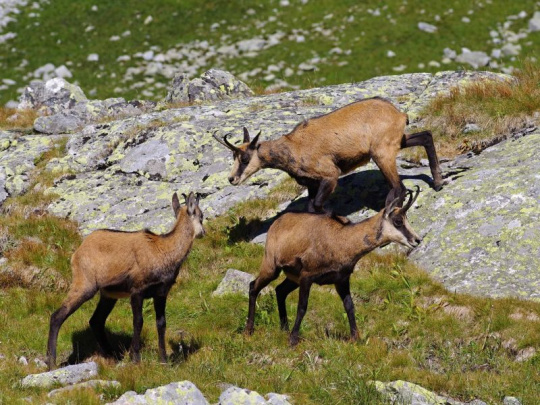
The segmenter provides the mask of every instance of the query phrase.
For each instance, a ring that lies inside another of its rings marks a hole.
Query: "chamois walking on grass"
[[[233,152],[234,161],[229,178],[231,184],[238,185],[262,168],[275,168],[285,171],[300,184],[307,187],[309,200],[308,212],[322,212],[324,204],[337,185],[339,177],[369,162],[370,158],[376,163],[392,188],[389,193],[386,202],[392,201],[399,196],[401,205],[406,195],[405,188],[399,177],[396,165],[396,156],[401,149],[416,146],[425,146],[433,179],[433,188],[438,191],[444,183],[431,132],[425,131],[408,135],[403,134],[408,120],[407,115],[401,112],[389,101],[376,97],[352,103],[325,115],[314,118],[299,124],[290,133],[275,140],[259,142],[260,131],[251,141],[248,131],[244,128],[243,145],[236,146],[227,140],[228,134],[221,139],[214,133],[214,138]]]
[[[282,270],[287,278],[275,288],[281,327],[284,331],[289,329],[285,302],[288,294],[300,287],[296,320],[290,335],[290,343],[293,347],[298,343],[299,327],[306,312],[310,289],[313,283],[321,285],[334,284],[343,304],[349,320],[351,339],[356,339],[357,333],[353,303],[350,293],[350,277],[356,264],[362,256],[376,248],[395,242],[410,248],[415,247],[422,241],[408,223],[406,213],[418,196],[419,189],[413,197],[413,191],[407,190],[411,197],[404,207],[399,207],[399,196],[390,202],[377,214],[361,222],[345,224],[331,217],[308,213],[285,213],[274,222],[268,232],[264,256],[258,277],[250,283],[248,316],[245,330],[247,334],[253,334],[256,300],[261,290],[280,275]]]
[[[130,350],[133,362],[140,362],[140,336],[143,324],[142,310],[144,298],[153,298],[158,336],[160,362],[166,362],[165,333],[166,326],[165,309],[167,296],[179,273],[180,267],[190,251],[194,238],[203,236],[205,231],[202,224],[203,215],[199,207],[199,196],[192,193],[187,197],[185,206],[180,205],[177,194],[172,195],[172,206],[176,219],[173,229],[167,234],[157,235],[147,230],[132,232],[125,232],[109,230],[97,230],[87,236],[71,258],[72,282],[67,297],[60,308],[51,315],[47,351],[48,369],[54,368],[56,363],[56,351],[58,332],[64,321],[85,302],[89,300],[99,291],[100,299],[96,309],[90,320],[90,326],[103,353],[111,356],[112,350],[105,333],[105,321],[119,298],[130,298],[133,315],[133,337]]]

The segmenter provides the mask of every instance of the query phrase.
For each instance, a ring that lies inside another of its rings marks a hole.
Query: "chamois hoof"
[[[298,336],[294,335],[291,335],[289,339],[289,343],[291,347],[294,347],[298,345],[299,341],[300,340]]]

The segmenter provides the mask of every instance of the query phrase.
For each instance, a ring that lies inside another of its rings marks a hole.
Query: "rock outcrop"
[[[98,371],[97,363],[93,362],[88,362],[69,366],[52,371],[38,374],[32,374],[27,376],[22,380],[21,385],[24,387],[37,387],[48,388],[57,385],[69,385],[78,383],[78,382],[92,378],[96,376]]]
[[[267,195],[268,191],[287,177],[282,171],[262,170],[241,186],[231,186],[227,181],[232,154],[212,138],[212,133],[234,133],[233,140],[240,141],[243,126],[254,132],[262,129],[262,139],[274,139],[294,128],[300,121],[329,112],[351,102],[374,96],[384,96],[408,114],[414,126],[423,108],[434,96],[466,81],[485,78],[496,79],[509,77],[485,72],[441,72],[434,75],[425,73],[373,78],[368,81],[286,93],[216,102],[142,114],[106,123],[89,125],[69,136],[67,157],[50,160],[47,169],[57,173],[69,173],[48,190],[60,196],[48,209],[55,214],[71,218],[79,222],[83,234],[102,227],[131,230],[147,227],[157,232],[167,231],[174,219],[170,210],[170,198],[173,192],[199,191],[203,196],[201,203],[207,218],[222,214],[238,202]],[[538,201],[540,187],[538,177],[538,138],[540,134],[537,130],[528,136],[496,145],[477,156],[464,156],[442,165],[448,184],[438,194],[429,188],[431,175],[428,168],[398,160],[400,174],[408,187],[420,185],[424,191],[409,215],[413,225],[425,238],[423,244],[410,257],[453,290],[496,296],[538,297],[540,278],[535,272],[539,265],[538,231],[532,226],[539,221]],[[380,206],[389,188],[375,165],[369,165],[341,179],[329,203],[336,212],[355,220],[371,215]],[[48,136],[16,136],[4,132],[0,136],[0,195],[17,195],[28,186],[27,178],[35,157],[53,145]],[[303,209],[307,199],[301,196],[289,205],[289,209]]]

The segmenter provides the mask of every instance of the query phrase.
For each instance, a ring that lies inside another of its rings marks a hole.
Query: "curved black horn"
[[[401,212],[405,213],[412,205],[415,202],[419,195],[420,191],[420,187],[417,185],[416,186],[416,192],[413,197],[413,191],[411,190],[407,190],[407,191],[410,196],[409,200],[405,206],[401,209]]]
[[[227,136],[231,135],[231,133],[227,133],[221,140],[217,135],[218,130],[217,132],[214,132],[212,136],[221,144],[229,149],[234,152],[238,152],[241,151],[237,147],[233,145],[227,140]]]

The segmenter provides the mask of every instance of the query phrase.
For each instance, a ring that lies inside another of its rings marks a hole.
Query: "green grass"
[[[274,294],[259,297],[254,336],[248,337],[242,333],[247,313],[247,299],[239,296],[212,297],[211,293],[217,287],[227,268],[236,268],[256,275],[263,255],[263,247],[246,242],[238,236],[251,230],[253,222],[272,214],[279,203],[299,193],[292,179],[274,191],[268,199],[245,202],[206,224],[208,234],[195,244],[168,299],[167,316],[167,336],[170,365],[158,364],[155,319],[151,302],[145,302],[144,317],[142,363],[136,366],[126,359],[118,363],[95,356],[96,345],[87,324],[97,302],[96,298],[85,304],[67,320],[60,332],[58,343],[59,362],[74,359],[82,360],[91,356],[100,363],[100,378],[119,380],[122,390],[105,390],[105,398],[109,401],[128,389],[141,393],[149,388],[186,379],[194,382],[211,402],[217,401],[223,382],[263,392],[288,393],[296,403],[319,404],[352,403],[371,404],[383,401],[368,383],[372,380],[406,380],[464,401],[480,398],[489,403],[499,403],[505,395],[517,396],[526,404],[535,404],[540,386],[538,355],[522,363],[515,363],[515,357],[522,348],[533,347],[540,350],[540,304],[516,299],[485,299],[449,292],[398,253],[372,254],[362,259],[352,278],[352,288],[361,339],[354,343],[348,341],[348,324],[341,302],[331,286],[314,287],[310,299],[309,310],[302,325],[300,345],[293,349],[289,347],[287,334],[280,330]],[[46,390],[20,388],[18,383],[27,373],[39,371],[31,360],[44,357],[49,315],[59,306],[65,295],[63,291],[41,291],[16,287],[0,289],[0,322],[6,326],[0,333],[0,352],[7,356],[0,363],[0,403],[15,403],[28,396],[34,402],[46,402]],[[106,323],[112,340],[119,347],[128,347],[132,329],[129,301],[121,300]],[[99,391],[65,394],[58,403],[100,404]],[[292,293],[287,304],[289,319],[294,320],[298,293]],[[21,354],[30,359],[30,366],[21,366],[15,358]],[[47,239],[49,246],[54,238],[62,241],[62,233]],[[75,236],[68,250],[73,250],[78,240]]]
[[[266,37],[278,31],[286,33],[280,44],[262,51],[255,57],[239,56],[219,61],[212,57],[199,73],[212,67],[220,67],[238,74],[280,62],[296,71],[299,64],[315,57],[325,58],[316,71],[285,77],[282,71],[276,73],[277,77],[304,88],[324,85],[365,80],[375,76],[396,73],[393,68],[402,64],[407,66],[402,73],[459,69],[464,67],[454,62],[438,67],[428,66],[429,61],[441,61],[445,46],[460,52],[462,47],[489,52],[496,45],[489,45],[489,32],[505,21],[508,16],[524,10],[528,13],[528,18],[515,20],[510,29],[516,32],[524,26],[537,7],[534,0],[515,2],[496,0],[489,3],[434,0],[427,4],[419,0],[405,2],[398,0],[383,2],[372,0],[364,2],[323,0],[302,5],[292,0],[290,7],[279,7],[277,1],[267,1],[256,4],[242,0],[231,1],[217,0],[202,3],[192,0],[162,0],[158,2],[129,1],[120,3],[101,0],[58,0],[42,7],[39,17],[30,17],[36,11],[27,6],[5,30],[14,32],[18,35],[0,46],[0,63],[4,77],[16,80],[18,84],[0,93],[0,103],[17,97],[15,89],[29,82],[22,76],[50,62],[57,66],[67,63],[74,76],[70,81],[77,81],[87,94],[94,89],[96,98],[119,96],[129,98],[146,98],[140,92],[148,86],[136,89],[121,82],[128,67],[137,65],[137,57],[127,62],[116,62],[117,57],[143,52],[155,46],[156,54],[195,40],[205,40],[216,47],[255,37]],[[522,42],[521,58],[531,57],[538,46],[540,34],[534,32]],[[439,26],[435,34],[424,33],[416,27],[421,20]],[[268,84],[262,72],[251,79],[249,84],[258,89],[264,89]],[[132,34],[113,43],[108,39],[114,35],[120,35],[128,29]],[[305,41],[300,43],[288,37],[295,32],[304,35]],[[505,65],[520,66],[520,62],[507,57],[502,59]],[[86,62],[89,53],[99,53],[99,62]],[[155,99],[164,99],[166,90],[155,91]],[[330,50],[336,47],[351,53],[331,54]],[[169,80],[158,75],[155,80],[168,85]],[[393,59],[386,56],[388,49],[397,53]],[[382,16],[375,17],[369,11],[379,9]],[[154,20],[146,26],[143,22],[150,14]],[[463,16],[469,16],[471,23],[460,22]],[[18,68],[24,58],[29,63],[26,67]],[[119,94],[113,91],[116,86],[124,88]],[[90,11],[92,5],[98,5],[98,11]],[[247,9],[254,9],[255,15],[248,15]],[[214,23],[221,23],[217,29],[210,29]],[[93,30],[86,32],[87,26],[94,26]]]

